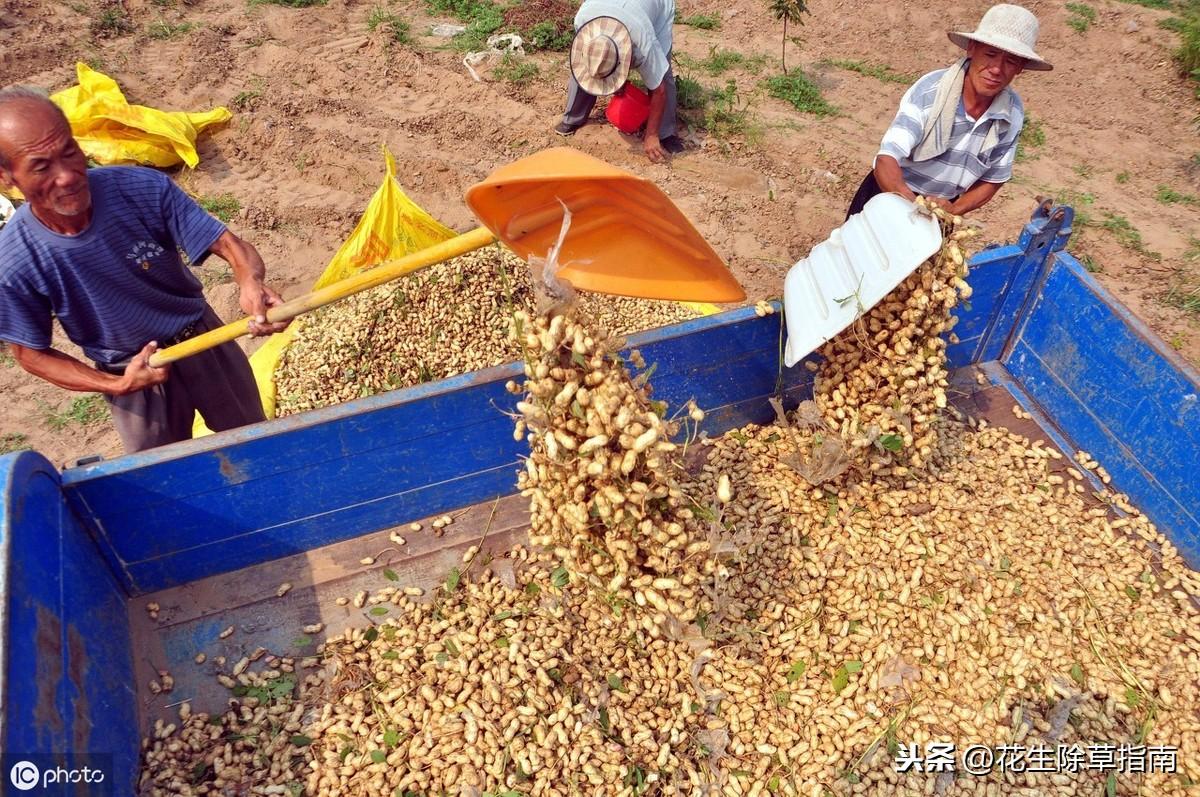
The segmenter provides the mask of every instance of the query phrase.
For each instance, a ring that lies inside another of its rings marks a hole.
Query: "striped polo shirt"
[[[1006,183],[1011,177],[1017,141],[1024,119],[1023,105],[1018,95],[1009,86],[997,97],[979,120],[968,116],[960,96],[948,149],[936,158],[920,162],[911,161],[911,155],[920,140],[932,110],[940,80],[947,70],[941,69],[922,76],[904,95],[896,117],[884,135],[878,154],[892,156],[900,164],[905,182],[916,194],[951,199],[958,196],[980,180],[995,183]],[[992,125],[997,125],[998,143],[987,151],[980,151]]]
[[[168,339],[202,315],[206,306],[201,284],[183,263],[200,264],[225,228],[163,174],[149,168],[113,166],[88,170],[93,212],[89,227],[76,236],[63,235],[47,229],[24,203],[0,232],[0,339],[38,350],[51,347],[52,317],[57,317],[68,337],[95,362],[112,365],[126,361],[150,341]]]

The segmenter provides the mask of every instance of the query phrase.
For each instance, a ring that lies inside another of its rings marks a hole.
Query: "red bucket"
[[[650,101],[648,93],[636,86],[627,83],[610,98],[606,113],[606,117],[610,123],[622,132],[631,135],[636,133],[648,120]]]

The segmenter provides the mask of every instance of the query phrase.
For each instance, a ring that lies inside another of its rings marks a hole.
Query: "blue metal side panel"
[[[418,517],[513,492],[524,443],[512,441],[512,422],[501,413],[512,409],[515,399],[502,386],[521,372],[518,365],[509,365],[249,428],[67,471],[63,476],[65,492],[82,517],[89,517],[105,554],[131,594],[151,591],[332,543]],[[712,435],[743,422],[768,420],[772,413],[764,400],[780,384],[795,397],[811,389],[811,374],[801,366],[779,372],[781,316],[758,319],[750,307],[631,337],[628,345],[640,348],[647,362],[658,364],[654,377],[656,396],[676,406],[692,397],[709,412],[705,425]]]
[[[0,457],[0,483],[4,489],[0,515],[0,751],[10,754],[73,754],[76,758],[59,760],[63,765],[79,764],[81,753],[104,769],[115,794],[133,793],[138,745],[132,654],[125,596],[106,567],[100,565],[96,545],[70,513],[62,493],[59,474],[42,456],[28,452]]]
[[[947,347],[947,355],[951,368],[961,367],[976,362],[975,358],[985,336],[993,327],[1004,296],[1012,280],[1016,265],[1022,262],[1024,252],[1018,247],[1010,245],[984,250],[973,257],[969,262],[969,274],[967,279],[972,288],[971,300],[960,304],[955,313],[959,319],[953,331],[960,341]]]
[[[1192,567],[1200,567],[1200,477],[1200,376],[1090,277],[1074,258],[1062,252],[1051,262],[1043,286],[1022,325],[1005,365],[1075,445],[1089,452],[1111,473],[1114,482],[1167,534]]]

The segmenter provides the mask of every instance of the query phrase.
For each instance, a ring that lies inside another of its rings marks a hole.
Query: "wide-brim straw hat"
[[[1009,4],[999,4],[990,8],[985,14],[974,32],[952,31],[948,33],[950,40],[962,49],[967,49],[971,40],[992,46],[1025,59],[1025,70],[1050,71],[1054,67],[1034,50],[1039,32],[1039,23],[1035,14],[1020,6]]]
[[[581,88],[589,94],[600,97],[613,94],[623,86],[628,78],[632,60],[632,43],[630,34],[625,25],[613,17],[601,16],[587,22],[577,32],[572,42],[569,59],[571,71]]]

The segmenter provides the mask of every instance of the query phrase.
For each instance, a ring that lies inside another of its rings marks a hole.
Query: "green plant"
[[[1078,32],[1081,33],[1085,32],[1096,19],[1096,11],[1090,6],[1085,3],[1077,2],[1070,2],[1065,5],[1070,15],[1066,23]]]
[[[45,402],[39,402],[39,407],[43,414],[43,420],[46,426],[54,431],[60,431],[72,425],[87,426],[104,420],[109,417],[109,410],[103,396],[99,394],[89,394],[73,400],[66,410],[60,411]]]
[[[1087,254],[1079,256],[1079,261],[1089,273],[1098,273],[1103,269],[1097,264],[1092,256]]]
[[[1163,302],[1167,305],[1191,314],[1200,314],[1200,285],[1194,285],[1187,287],[1176,285],[1171,287],[1163,298]]]
[[[491,0],[426,0],[426,6],[432,13],[452,16],[465,23],[468,30],[455,36],[450,46],[457,50],[470,51],[485,49],[488,37],[501,29],[504,25],[504,10]]]
[[[92,32],[96,35],[102,37],[117,36],[129,33],[134,30],[134,26],[123,6],[119,4],[106,5],[92,24]]]
[[[566,51],[570,46],[573,36],[573,31],[570,25],[564,25],[551,20],[543,20],[530,27],[523,36],[534,49],[550,51]]]
[[[799,111],[823,117],[837,114],[838,110],[821,96],[820,88],[806,75],[798,70],[791,74],[769,77],[765,82],[769,94],[790,104]]]
[[[5,432],[0,434],[0,454],[5,454],[29,448],[27,435],[17,432]]]
[[[200,197],[196,200],[200,206],[223,222],[228,223],[241,209],[241,202],[231,193],[226,193],[210,197]]]
[[[757,73],[766,62],[766,58],[760,55],[748,56],[733,50],[723,49],[714,45],[710,49],[706,57],[698,60],[686,55],[680,55],[677,59],[682,66],[698,69],[712,76],[719,76],[734,68],[743,68],[753,73]]]
[[[703,109],[707,103],[707,93],[703,86],[696,80],[689,77],[676,75],[676,90],[677,104],[680,109],[687,111]]]
[[[1177,204],[1200,205],[1200,197],[1193,195],[1179,192],[1166,185],[1159,185],[1156,194],[1156,199],[1163,204]]]
[[[748,100],[743,99],[737,89],[736,82],[730,79],[722,89],[709,90],[703,124],[712,137],[725,140],[735,137],[742,137],[752,142],[761,136],[761,130],[754,120],[750,110]]]
[[[1170,346],[1177,351],[1181,351],[1186,344],[1186,337],[1181,333],[1178,332],[1174,333],[1169,341]]]
[[[1087,164],[1079,164],[1071,168],[1082,179],[1089,179],[1093,174],[1093,169],[1091,165]]]
[[[840,68],[856,72],[862,75],[876,78],[880,81],[907,85],[916,81],[920,75],[898,72],[886,65],[873,64],[858,60],[834,59],[824,59],[821,64]]]
[[[368,14],[367,25],[369,31],[373,32],[381,27],[390,34],[392,40],[401,44],[409,44],[413,42],[410,23],[399,16],[391,12],[385,6],[377,6]]]
[[[1124,184],[1128,183],[1131,178],[1131,175],[1129,171],[1122,171],[1115,176],[1115,179],[1118,184]]]
[[[768,8],[775,18],[783,22],[783,29],[781,45],[781,63],[783,74],[787,75],[786,58],[787,28],[789,23],[794,24],[803,24],[803,13],[810,13],[807,7],[806,0],[768,0]]]
[[[147,28],[147,34],[152,38],[158,40],[168,40],[186,34],[196,27],[194,23],[188,22],[172,23],[159,19],[152,23]]]
[[[265,4],[269,4],[295,8],[301,8],[315,6],[322,6],[326,4],[328,0],[248,0],[248,6],[253,7]]]
[[[1159,9],[1170,9],[1172,4],[1172,0],[1121,0],[1124,2],[1145,7]]]
[[[1017,150],[1015,158],[1018,162],[1035,159],[1037,155],[1030,152],[1030,150],[1045,145],[1046,137],[1042,123],[1031,114],[1027,113],[1018,139]]]
[[[1183,255],[1183,260],[1190,262],[1200,261],[1200,239],[1195,236],[1189,236],[1188,248]]]
[[[518,86],[526,85],[537,77],[539,73],[538,65],[532,61],[509,53],[504,55],[499,65],[494,68],[492,72],[493,77]]]
[[[695,14],[688,17],[679,19],[680,24],[704,30],[718,30],[721,26],[721,20],[719,15],[715,14]]]
[[[1125,216],[1108,211],[1103,211],[1103,220],[1097,226],[1111,233],[1123,247],[1157,261],[1161,260],[1161,254],[1146,248],[1140,233],[1129,221]]]
[[[265,89],[265,80],[260,76],[255,76],[250,80],[249,88],[241,91],[233,97],[230,103],[236,110],[243,111],[252,109],[257,103],[256,101],[262,96]]]
[[[10,368],[16,365],[16,360],[8,349],[7,345],[0,343],[0,367]]]

